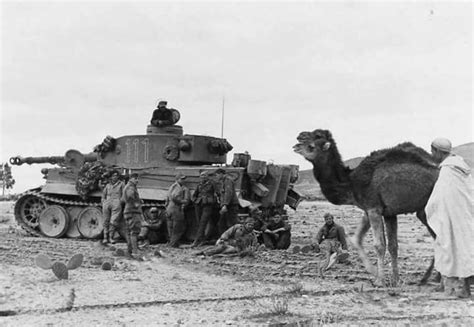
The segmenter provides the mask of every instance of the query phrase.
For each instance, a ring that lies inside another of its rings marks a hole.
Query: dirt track
[[[0,205],[0,312],[12,314],[0,319],[0,325],[12,326],[25,325],[103,325],[126,326],[130,325],[211,326],[236,325],[241,326],[266,325],[307,326],[323,324],[345,325],[444,325],[474,325],[474,305],[472,300],[444,300],[432,291],[434,284],[422,287],[416,285],[428,264],[432,253],[430,236],[412,214],[399,218],[401,286],[394,288],[373,288],[372,277],[364,271],[356,255],[352,251],[350,264],[336,266],[323,280],[317,274],[318,254],[294,254],[291,250],[285,251],[257,252],[255,258],[206,258],[193,255],[195,251],[188,249],[172,249],[162,246],[152,247],[142,262],[115,257],[115,267],[110,271],[104,271],[94,264],[93,258],[111,256],[111,251],[97,242],[67,239],[51,239],[28,237],[16,228],[13,222],[12,203],[4,202]],[[293,245],[308,244],[322,222],[324,212],[332,212],[350,235],[354,231],[362,212],[350,206],[334,206],[325,202],[305,202],[296,212],[290,212],[290,220],[293,226]],[[70,271],[68,280],[58,281],[52,272],[35,267],[34,258],[40,253],[45,253],[55,260],[64,262],[75,253],[82,253],[85,258],[84,264],[76,270]],[[370,234],[366,241],[369,254],[375,260]],[[155,249],[161,249],[163,258],[152,255]],[[285,310],[285,306],[289,307],[284,315],[276,314]],[[125,243],[117,246],[125,249]]]

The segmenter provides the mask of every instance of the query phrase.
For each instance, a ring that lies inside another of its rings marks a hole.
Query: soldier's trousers
[[[130,253],[138,251],[138,243],[137,245],[138,238],[141,228],[141,213],[130,212],[132,213],[124,213],[124,217],[126,225],[126,229],[125,237],[127,242],[128,252]]]
[[[325,268],[328,267],[330,260],[331,254],[336,253],[340,254],[342,251],[341,243],[338,240],[334,239],[324,239],[319,245],[321,253],[325,254],[324,255],[324,258],[321,263],[321,267]]]
[[[238,223],[238,206],[237,204],[233,205],[232,204],[227,206],[228,211],[224,214],[221,214],[218,222],[218,226],[219,235],[221,235],[228,229],[234,225]]]
[[[198,218],[199,222],[198,228],[194,242],[197,243],[201,241],[205,238],[205,234],[206,228],[208,224],[212,217],[214,207],[213,203],[208,205],[197,205],[196,208],[196,217]]]
[[[122,213],[122,207],[121,203],[119,199],[110,199],[105,201],[103,205],[102,211],[104,219],[104,236],[107,236],[108,233],[117,230],[119,225],[119,221]]]
[[[288,249],[291,243],[291,232],[289,231],[285,231],[278,233],[278,235],[275,235],[267,233],[263,233],[262,235],[264,244],[266,248],[271,249]]]
[[[170,247],[177,247],[181,239],[186,231],[186,222],[184,212],[179,205],[170,204],[167,209],[168,216],[167,221],[168,231],[170,238]]]
[[[139,237],[138,235],[139,240],[145,240],[147,239],[150,243],[151,244],[164,243],[169,239],[166,226],[163,225],[158,228],[156,228],[148,226],[142,226],[140,232]]]

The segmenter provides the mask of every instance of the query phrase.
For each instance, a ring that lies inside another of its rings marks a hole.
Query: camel
[[[312,132],[301,132],[297,138],[298,142],[293,148],[295,152],[301,155],[313,164],[313,173],[328,201],[337,205],[354,205],[364,210],[365,214],[357,229],[352,242],[367,270],[376,276],[375,285],[384,285],[384,277],[383,262],[386,250],[385,228],[387,233],[388,249],[391,257],[392,277],[393,286],[398,282],[398,262],[397,215],[415,212],[418,218],[427,228],[433,238],[437,237],[432,229],[428,226],[424,209],[439,174],[439,169],[427,152],[409,142],[400,144],[392,148],[375,151],[365,158],[353,171],[344,165],[332,135],[328,130],[317,129]],[[377,269],[371,264],[363,246],[363,239],[370,227],[372,227],[377,258]],[[426,283],[432,271],[434,264],[434,258],[431,263],[420,284]]]

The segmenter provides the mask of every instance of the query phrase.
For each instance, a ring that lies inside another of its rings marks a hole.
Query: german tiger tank
[[[37,236],[83,238],[93,239],[101,236],[103,229],[101,194],[111,172],[118,170],[125,182],[131,173],[139,173],[138,191],[143,201],[143,216],[147,219],[151,207],[157,207],[164,215],[167,192],[177,173],[186,175],[186,186],[193,192],[198,184],[200,174],[204,171],[208,171],[211,177],[218,168],[222,168],[233,178],[240,203],[240,217],[245,217],[252,210],[258,208],[263,214],[268,216],[285,211],[285,204],[295,210],[301,198],[292,188],[298,177],[298,166],[269,164],[264,161],[255,160],[247,153],[235,153],[232,162],[227,165],[227,155],[233,148],[225,138],[184,134],[182,126],[176,125],[180,113],[174,109],[168,109],[172,111],[171,120],[168,124],[158,124],[152,119],[153,124],[148,125],[144,135],[128,135],[117,137],[108,136],[88,154],[82,154],[76,150],[68,150],[64,156],[38,157],[12,157],[9,162],[13,165],[44,163],[56,165],[52,168],[43,168],[41,171],[46,181],[44,185],[24,192],[15,204],[14,215],[18,224],[29,233]],[[197,223],[193,208],[187,208],[186,215],[190,226],[188,234],[197,228]]]

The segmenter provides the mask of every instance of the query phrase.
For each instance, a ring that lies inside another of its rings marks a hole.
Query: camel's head
[[[307,160],[312,162],[319,156],[326,153],[326,152],[331,146],[333,142],[332,136],[330,132],[326,130],[317,129],[312,132],[302,132],[297,136],[298,143],[293,146],[293,150],[297,153],[303,156]]]

